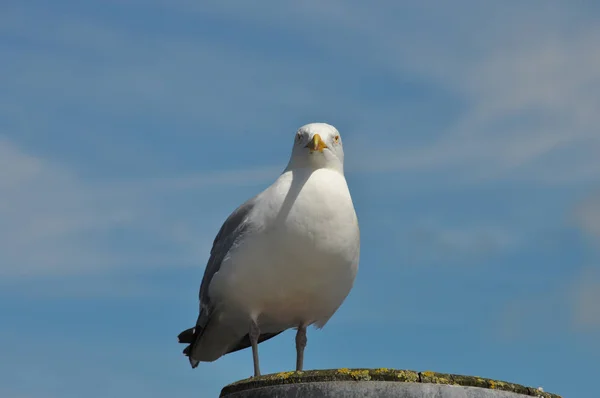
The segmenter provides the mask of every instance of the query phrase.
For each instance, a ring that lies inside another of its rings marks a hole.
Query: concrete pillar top
[[[250,378],[238,381],[226,386],[222,389],[220,397],[227,398],[242,398],[259,397],[272,398],[279,397],[283,398],[308,396],[317,397],[396,397],[415,398],[428,397],[451,398],[523,398],[527,397],[558,398],[562,397],[534,387],[528,387],[513,383],[479,377],[440,373],[429,371],[420,372],[382,368],[378,369],[343,369],[314,370],[301,372],[284,372],[266,375],[256,378]]]

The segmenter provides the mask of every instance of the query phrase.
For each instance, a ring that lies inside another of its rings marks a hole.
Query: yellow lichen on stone
[[[353,371],[350,371],[350,374],[353,379],[358,380],[370,380],[371,378],[368,370],[357,370]]]
[[[370,380],[371,378],[369,372],[369,370],[360,370],[362,369],[355,370],[351,370],[347,368],[341,368],[337,370],[337,372],[345,375],[349,375],[352,379],[357,380]]]
[[[403,370],[394,370],[391,372],[395,372],[396,378],[401,379],[407,382],[417,382],[419,381],[419,377],[417,373],[409,371]]]
[[[448,385],[455,384],[453,380],[451,379],[450,375],[443,374],[430,371],[426,371],[421,373],[424,379],[422,382],[426,382],[440,384],[446,384]]]
[[[292,371],[289,371],[287,372],[282,372],[275,374],[276,377],[282,379],[286,379],[288,378],[296,372]]]
[[[490,380],[489,383],[489,388],[492,389],[496,389],[496,382],[492,380]]]

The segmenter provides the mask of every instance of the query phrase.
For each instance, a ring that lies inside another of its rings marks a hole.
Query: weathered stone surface
[[[268,398],[315,397],[376,397],[423,398],[427,397],[450,398],[515,398],[524,397],[561,398],[557,395],[541,391],[535,388],[522,386],[517,384],[471,376],[436,373],[431,371],[421,372],[380,368],[382,369],[337,369],[300,372],[284,372],[238,381],[223,388],[221,398],[246,398],[263,397]]]

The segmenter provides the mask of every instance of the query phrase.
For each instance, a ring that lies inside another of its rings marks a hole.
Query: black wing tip
[[[181,332],[178,336],[178,343],[185,344],[190,344],[194,341],[195,333],[195,328],[190,328]]]

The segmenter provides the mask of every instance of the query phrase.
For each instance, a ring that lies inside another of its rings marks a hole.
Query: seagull
[[[187,345],[183,352],[188,358],[193,369],[201,362],[211,362],[229,353],[251,347],[254,367],[254,377],[260,376],[258,344],[272,338],[290,328],[296,328],[296,371],[303,371],[305,347],[307,343],[306,330],[311,325],[321,329],[342,304],[353,287],[358,268],[360,247],[360,236],[358,220],[344,174],[344,155],[341,135],[334,126],[324,123],[310,123],[299,128],[295,134],[292,152],[286,168],[272,185],[237,208],[225,221],[214,240],[199,292],[199,314],[195,326],[180,333],[177,341]]]

